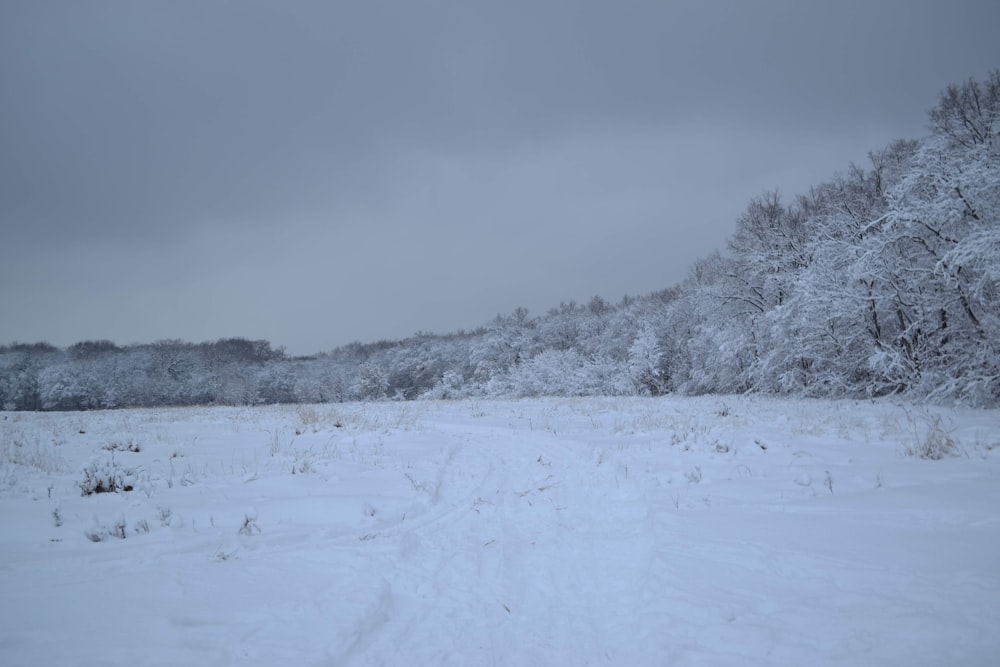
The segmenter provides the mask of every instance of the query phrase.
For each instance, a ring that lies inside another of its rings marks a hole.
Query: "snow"
[[[775,665],[994,665],[1000,654],[1000,411],[926,408],[881,402],[799,401],[743,397],[435,401],[244,408],[193,408],[71,413],[2,413],[0,424],[0,663],[4,665]],[[85,469],[119,472],[132,491],[82,496]],[[929,442],[945,455],[937,461],[917,456]]]

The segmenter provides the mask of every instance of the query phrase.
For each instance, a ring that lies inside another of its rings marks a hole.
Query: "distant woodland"
[[[656,293],[610,303],[596,296],[585,304],[565,303],[537,317],[520,308],[475,330],[442,335],[420,333],[403,340],[353,344],[310,357],[291,357],[268,342],[236,338],[196,344],[177,340],[122,346],[106,341],[83,341],[62,350],[46,343],[0,345],[0,408],[11,410],[83,410],[143,406],[280,403],[429,398],[738,393],[750,392],[815,397],[873,397],[898,394],[914,399],[982,406],[1000,406],[1000,145],[995,134],[1000,116],[1000,69],[983,79],[949,86],[929,113],[930,136],[919,140],[901,140],[870,153],[867,165],[855,165],[789,201],[771,191],[751,200],[737,220],[727,248],[696,262],[683,283]]]

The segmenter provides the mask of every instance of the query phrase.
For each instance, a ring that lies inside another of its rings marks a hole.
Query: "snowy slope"
[[[174,409],[79,413],[3,413],[0,423],[0,663],[4,665],[843,665],[1000,665],[1000,412],[907,407],[884,403],[726,398],[418,402],[251,408]],[[85,465],[98,475],[114,472],[132,491],[82,496]],[[919,457],[919,452],[951,447],[939,461]]]

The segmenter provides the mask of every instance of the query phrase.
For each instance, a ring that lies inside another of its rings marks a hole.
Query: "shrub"
[[[123,451],[137,453],[141,451],[141,445],[130,440],[124,442],[116,441],[105,444],[102,448],[108,451]]]
[[[132,491],[135,485],[137,475],[135,470],[118,464],[113,458],[93,461],[83,468],[84,479],[78,484],[84,497],[100,493],[107,493],[128,492]]]
[[[112,537],[124,540],[127,535],[127,526],[125,518],[123,514],[119,514],[113,522],[109,525],[103,524],[95,517],[91,527],[84,533],[88,540],[97,543],[102,542]]]

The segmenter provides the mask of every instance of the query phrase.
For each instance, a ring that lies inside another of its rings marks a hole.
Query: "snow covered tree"
[[[487,329],[481,340],[471,351],[471,362],[474,368],[474,379],[490,393],[503,392],[504,377],[511,369],[533,356],[536,350],[535,338],[537,322],[529,317],[526,309],[518,308],[509,316],[497,316]]]
[[[383,369],[374,363],[367,361],[359,365],[357,383],[355,392],[358,397],[363,400],[381,400],[386,398],[389,386],[388,379]]]
[[[994,129],[1000,117],[1000,73],[994,70],[983,84],[972,81],[949,87],[931,114],[936,134],[924,141],[914,155],[908,173],[888,192],[890,212],[881,230],[884,251],[899,262],[891,273],[895,305],[901,324],[899,355],[911,366],[913,382],[925,394],[958,397],[978,404],[1000,399],[1000,286],[997,268],[1000,264],[1000,151]]]
[[[628,360],[628,374],[637,393],[655,396],[665,392],[661,377],[660,361],[662,356],[658,339],[652,328],[647,325],[636,337],[629,349]]]

